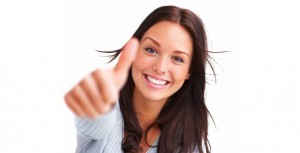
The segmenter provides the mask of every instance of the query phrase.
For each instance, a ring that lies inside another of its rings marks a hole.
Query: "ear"
[[[188,80],[189,80],[190,76],[190,74],[187,74],[185,79]]]

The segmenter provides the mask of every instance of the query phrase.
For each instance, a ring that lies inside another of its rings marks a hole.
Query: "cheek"
[[[147,59],[141,56],[137,56],[135,60],[132,65],[132,75],[136,75],[136,77],[143,71],[148,67],[149,67],[149,62],[147,62]]]
[[[142,63],[145,58],[141,49],[137,52],[137,54],[133,64],[136,64],[134,65],[138,66]]]
[[[132,65],[132,74],[133,78],[136,78],[138,74],[138,72],[139,72],[141,68],[139,67],[140,63],[139,65],[138,61],[134,61]]]
[[[185,81],[188,75],[188,70],[187,68],[183,68],[181,69],[172,69],[172,73],[175,80],[176,81],[181,84],[182,83]]]
[[[140,70],[151,67],[154,62],[155,58],[152,58],[147,55],[141,50],[140,49],[137,55],[133,64],[133,66],[134,64],[136,68]]]
[[[132,78],[134,82],[134,84],[137,84],[139,79],[138,79],[140,75],[139,72],[140,72],[139,69],[135,63],[133,63],[131,71]]]
[[[142,70],[143,68],[143,63],[142,65],[143,61],[139,58],[135,58],[137,59],[133,62],[132,67],[132,71],[136,71],[135,72],[139,70]]]

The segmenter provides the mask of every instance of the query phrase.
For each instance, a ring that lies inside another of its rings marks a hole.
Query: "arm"
[[[118,111],[120,111],[119,104],[117,101],[116,104],[114,108],[108,113],[95,119],[76,117],[75,118],[75,124],[77,131],[78,135],[90,139],[98,140],[103,138],[110,134],[113,127],[115,127],[117,120]]]

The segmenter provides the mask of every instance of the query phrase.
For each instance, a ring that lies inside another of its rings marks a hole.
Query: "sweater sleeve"
[[[91,140],[98,140],[107,137],[107,135],[111,133],[111,131],[116,124],[117,120],[117,111],[120,111],[119,104],[119,102],[116,102],[116,104],[114,108],[108,113],[95,119],[94,119],[75,117],[75,125],[77,130],[77,134]]]

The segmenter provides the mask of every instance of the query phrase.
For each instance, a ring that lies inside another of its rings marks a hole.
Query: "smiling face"
[[[185,80],[189,78],[189,70],[192,58],[193,46],[192,39],[188,32],[180,25],[178,24],[166,21],[162,21],[157,23],[147,30],[143,36],[140,41],[140,47],[135,60],[132,66],[132,74],[133,80],[135,84],[134,95],[148,101],[160,101],[165,102],[172,95],[181,88]]]

